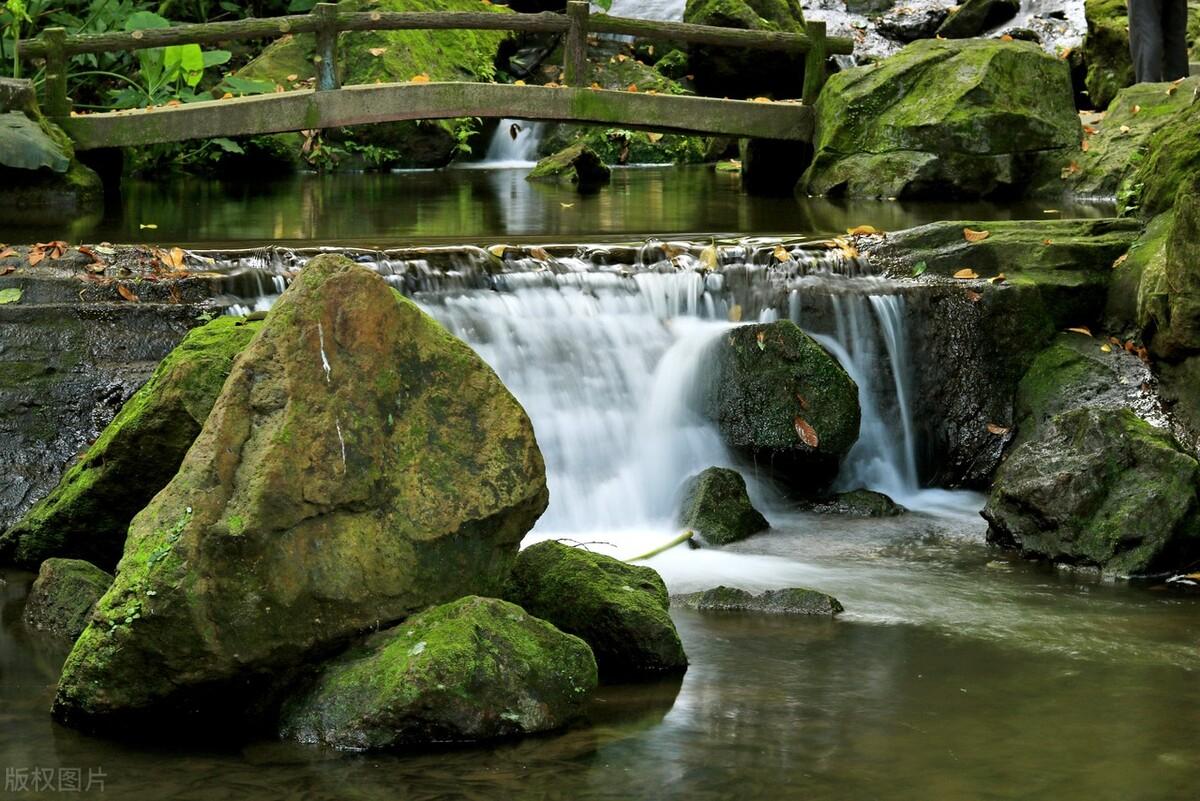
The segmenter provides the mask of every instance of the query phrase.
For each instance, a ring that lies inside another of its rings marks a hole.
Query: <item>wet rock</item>
[[[1118,199],[1123,200],[1131,211],[1134,206],[1143,214],[1155,214],[1169,210],[1182,192],[1195,193],[1194,180],[1200,173],[1200,103],[1195,101],[1200,95],[1200,81],[1192,81],[1190,85],[1182,82],[1176,92],[1186,92],[1184,100],[1190,102],[1151,135],[1146,146],[1146,156],[1137,166],[1118,192]]]
[[[1139,285],[1139,319],[1143,324],[1143,331],[1153,353],[1173,361],[1200,353],[1200,181],[1193,179],[1189,186],[1182,187],[1177,197],[1162,258],[1149,260]]]
[[[1030,43],[987,40],[921,40],[873,65],[848,69],[831,76],[817,104],[816,156],[799,184],[808,194],[868,197],[980,197],[1060,191],[1061,156],[1078,150],[1082,132],[1074,107],[1068,64]]]
[[[504,596],[531,614],[583,639],[593,650],[602,679],[636,679],[681,671],[687,668],[687,659],[674,625],[668,613],[669,602],[666,587],[658,573],[649,567],[630,565],[616,559],[547,540],[524,549],[519,556]]]
[[[1139,204],[1141,195],[1131,177],[1146,159],[1147,152],[1157,153],[1157,146],[1151,151],[1151,142],[1160,129],[1183,123],[1179,114],[1192,104],[1194,95],[1200,86],[1200,78],[1190,78],[1175,87],[1171,83],[1139,84],[1118,91],[1104,115],[1088,121],[1087,149],[1064,156],[1062,167],[1063,178],[1071,192],[1084,197],[1115,197],[1120,191],[1122,202],[1130,205]],[[1171,160],[1179,151],[1159,155],[1158,159]],[[1177,188],[1179,179],[1175,177],[1167,181]],[[1164,205],[1157,198],[1151,205]],[[1146,177],[1156,184],[1149,172]]]
[[[688,47],[689,63],[698,93],[706,96],[742,98],[769,95],[779,98],[800,98],[803,93],[803,55],[773,54],[768,58],[761,52],[697,45]],[[743,29],[803,33],[805,22],[800,4],[778,0],[687,0],[683,20],[688,23]]]
[[[872,518],[899,516],[909,511],[894,501],[886,494],[865,489],[858,489],[837,494],[826,500],[810,505],[809,510],[817,513],[834,514]]]
[[[62,130],[45,119],[34,106],[30,111],[11,110],[0,114],[0,183],[4,188],[4,203],[0,205],[0,224],[65,224],[76,218],[103,213],[103,185],[96,173],[76,160],[72,142]]]
[[[1096,566],[1112,574],[1135,576],[1194,568],[1200,557],[1200,464],[1181,450],[1170,434],[1143,421],[1128,409],[1113,411],[1085,408],[1063,413],[1040,428],[1034,437],[1011,453],[1001,467],[983,514],[989,523],[988,541],[1002,547],[1018,549],[1025,555],[1075,564]]]
[[[1027,28],[1010,28],[1001,35],[1009,36],[1016,40],[1027,41],[1040,44],[1042,40],[1041,34],[1034,30]]]
[[[56,488],[32,507],[18,523],[0,536],[0,559],[29,569],[51,557],[85,558],[107,569],[114,568],[123,550],[129,521],[171,480],[207,417],[237,356],[258,330],[258,324],[224,316],[191,331],[159,365],[147,383],[133,395],[84,455],[64,475]]]
[[[94,606],[114,580],[112,575],[83,560],[54,558],[43,562],[25,604],[23,618],[27,625],[66,640],[74,641],[86,627]]]
[[[756,595],[742,589],[722,586],[703,591],[672,596],[671,601],[675,606],[703,611],[726,612],[750,612],[776,614],[789,614],[834,616],[845,610],[838,600],[827,594],[805,588],[789,588],[765,591]]]
[[[1020,0],[967,0],[952,11],[936,32],[938,36],[948,39],[960,39],[978,36],[1014,18],[1020,10]]]
[[[711,467],[686,481],[679,522],[681,526],[695,530],[707,542],[716,546],[738,541],[769,528],[769,522],[752,505],[747,493],[745,481],[737,471],[725,468]]]
[[[392,749],[436,743],[471,742],[524,735],[560,728],[579,715],[597,680],[596,662],[586,643],[502,600],[471,596],[419,613],[390,629],[378,633],[322,666],[313,686],[284,705],[281,728],[284,737],[349,750]]]
[[[1090,100],[1096,108],[1106,108],[1121,89],[1134,84],[1134,74],[1131,56],[1128,26],[1128,10],[1126,0],[1085,0],[1084,6],[1087,30],[1082,49],[1087,71],[1085,80]]]
[[[117,577],[64,666],[54,707],[58,720],[91,728],[145,718],[148,729],[190,714],[228,721],[269,701],[270,690],[307,661],[328,652],[366,628],[393,623],[422,608],[471,594],[496,594],[510,571],[518,545],[547,503],[544,466],[527,415],[481,358],[370,271],[341,256],[323,255],[310,261],[269,312],[258,335],[239,357],[212,411],[175,477],[132,522]]]
[[[541,159],[527,175],[526,180],[535,181],[565,182],[573,185],[581,192],[595,189],[608,183],[611,176],[609,167],[603,163],[598,154],[584,143],[580,142],[565,148],[554,154]]]
[[[1165,277],[1166,249],[1174,218],[1170,211],[1153,218],[1127,252],[1114,263],[1104,318],[1106,330],[1128,337],[1139,337],[1150,329],[1152,319],[1168,317]]]
[[[932,38],[949,13],[947,9],[932,7],[911,8],[903,6],[894,9],[883,15],[877,23],[878,30],[885,36],[898,42],[908,43],[921,39]]]
[[[833,356],[790,321],[734,327],[719,343],[713,381],[707,403],[709,417],[717,423],[727,444],[745,457],[771,469],[798,489],[813,492],[834,478],[838,464],[858,438],[860,415],[857,386]]]

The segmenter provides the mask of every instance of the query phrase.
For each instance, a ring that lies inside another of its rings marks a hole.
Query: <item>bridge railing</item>
[[[209,44],[227,41],[270,38],[290,34],[312,33],[316,35],[316,89],[322,92],[339,88],[336,71],[338,34],[351,31],[472,29],[540,33],[565,33],[563,84],[576,87],[584,85],[587,75],[588,34],[616,34],[694,44],[805,54],[803,100],[813,104],[826,78],[826,60],[830,55],[853,53],[852,39],[827,36],[824,21],[807,22],[803,33],[736,29],[677,22],[627,18],[591,13],[589,2],[569,0],[566,14],[547,12],[533,14],[478,12],[438,12],[340,11],[335,3],[319,3],[307,14],[181,25],[136,31],[70,35],[62,28],[46,28],[38,37],[19,42],[18,54],[22,59],[45,59],[43,95],[46,114],[52,117],[69,117],[72,105],[67,86],[69,60],[73,55],[145,49],[185,44]]]

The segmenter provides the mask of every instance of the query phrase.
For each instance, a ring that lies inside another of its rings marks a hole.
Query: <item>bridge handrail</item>
[[[586,73],[586,38],[589,33],[619,34],[697,44],[800,53],[806,54],[804,100],[813,102],[825,78],[824,60],[831,54],[852,54],[853,39],[825,36],[825,22],[808,22],[804,33],[737,29],[678,22],[629,18],[591,13],[588,2],[569,0],[566,14],[550,12],[537,13],[340,11],[334,3],[319,3],[307,14],[190,24],[145,30],[68,35],[64,28],[47,28],[38,37],[19,42],[18,55],[24,59],[43,58],[47,61],[44,92],[49,116],[68,116],[71,105],[66,86],[68,58],[73,55],[117,51],[128,51],[184,44],[202,44],[304,33],[317,34],[317,89],[338,89],[335,71],[337,35],[342,32],[382,30],[432,30],[465,29],[544,33],[567,33],[563,83],[577,87]]]

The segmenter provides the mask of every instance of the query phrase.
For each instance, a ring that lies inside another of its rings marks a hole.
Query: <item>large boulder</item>
[[[1110,573],[1130,576],[1153,575],[1194,566],[1200,557],[1200,466],[1193,457],[1183,452],[1169,433],[1151,426],[1127,409],[1115,411],[1085,408],[1063,413],[1041,427],[1033,438],[1015,449],[1001,466],[983,514],[989,523],[988,542],[1019,550],[1024,554],[1053,561],[1099,567]]]
[[[712,386],[707,401],[709,417],[716,422],[726,443],[741,455],[775,471],[794,486],[814,490],[833,479],[840,462],[858,438],[860,417],[857,386],[833,356],[790,321],[738,326],[718,342]]]
[[[86,627],[94,606],[112,583],[114,576],[83,560],[53,558],[43,562],[25,604],[22,618],[28,626],[68,641],[74,641]]]
[[[967,0],[952,11],[936,31],[937,36],[949,39],[960,39],[978,36],[1014,18],[1020,9],[1020,0]]]
[[[750,501],[744,479],[737,471],[725,468],[710,467],[685,482],[679,522],[682,526],[695,530],[706,542],[716,545],[732,543],[769,528],[769,523]]]
[[[417,76],[427,76],[430,81],[492,81],[496,75],[495,65],[501,44],[508,36],[506,31],[466,30],[411,30],[346,32],[339,39],[339,80],[345,85],[408,81]],[[329,132],[331,138],[377,148],[380,167],[443,167],[459,152],[464,134],[475,128],[471,119],[391,122]],[[283,36],[237,72],[239,77],[268,82],[290,89],[314,79],[315,38],[313,34]],[[433,12],[511,13],[508,8],[500,4],[481,3],[476,0],[354,0],[340,5],[346,10]]]
[[[854,517],[873,518],[892,517],[904,514],[909,510],[898,504],[886,494],[866,489],[857,489],[836,494],[806,507],[808,511],[823,514],[836,514]]]
[[[1196,176],[1200,174],[1200,103],[1192,101],[1153,133],[1145,147],[1145,157],[1137,159],[1137,167],[1125,180],[1118,191],[1118,199],[1130,210],[1137,209],[1140,214],[1151,215],[1169,210],[1175,202],[1177,195],[1191,185]],[[1193,82],[1189,90],[1181,86],[1179,92],[1187,91],[1184,100],[1192,99],[1200,88],[1200,82]]]
[[[377,634],[321,667],[313,686],[284,704],[281,729],[284,737],[346,750],[392,749],[433,743],[468,742],[530,734],[560,728],[581,713],[584,703],[598,681],[596,663],[586,643],[504,601],[472,595],[415,615],[399,625]]]
[[[212,411],[175,477],[132,522],[117,577],[64,666],[53,710],[62,722],[97,726],[145,717],[151,727],[180,714],[227,716],[246,710],[293,668],[344,643],[363,629],[391,624],[422,608],[472,594],[496,594],[510,571],[519,542],[548,503],[544,467],[528,417],[490,368],[468,347],[388,286],[380,275],[338,255],[313,258],[269,312],[262,329],[236,362]]]
[[[531,614],[585,640],[594,652],[601,677],[608,679],[635,679],[682,671],[687,668],[687,659],[669,612],[669,596],[660,575],[649,567],[630,565],[613,558],[546,540],[524,549],[518,557],[505,597]]]
[[[1165,216],[1170,226],[1159,254],[1152,254],[1143,270],[1138,287],[1138,321],[1153,353],[1171,360],[1178,360],[1200,352],[1200,180],[1182,188],[1178,194],[1173,213]]]
[[[1166,247],[1173,224],[1173,214],[1168,212],[1156,216],[1147,224],[1145,230],[1123,255],[1114,262],[1104,319],[1106,329],[1127,336],[1139,336],[1146,331],[1153,315],[1165,316],[1167,291],[1165,284]]]
[[[802,588],[789,588],[765,591],[757,594],[738,588],[720,586],[708,590],[672,596],[672,604],[678,607],[710,612],[751,612],[775,614],[792,614],[834,616],[845,610],[842,604],[834,597],[818,591]]]
[[[608,183],[611,177],[611,170],[600,158],[596,152],[581,141],[540,160],[526,176],[526,180],[566,183],[573,185],[581,192],[593,190]]]
[[[779,98],[799,98],[803,90],[804,56],[779,53],[765,54],[761,51],[698,45],[688,47],[689,64],[698,93],[709,96],[742,98],[769,95]],[[795,0],[686,0],[683,20],[688,23],[740,29],[796,33],[804,31],[805,22],[800,3]]]
[[[0,106],[0,183],[4,186],[5,198],[0,207],[0,224],[11,225],[66,223],[81,217],[98,216],[103,210],[104,190],[99,176],[77,160],[71,140],[61,129],[44,118],[33,102],[29,100],[20,108],[11,109]]]
[[[32,507],[18,523],[0,536],[0,557],[18,566],[32,568],[50,557],[66,557],[89,560],[107,569],[114,568],[123,551],[129,521],[171,480],[207,417],[237,356],[258,330],[258,324],[231,317],[221,317],[191,331],[159,365],[147,383],[133,395],[99,437],[66,473],[53,491]]]
[[[1128,9],[1126,0],[1085,0],[1084,7],[1087,29],[1083,47],[1083,58],[1087,69],[1085,82],[1090,100],[1096,108],[1106,108],[1121,89],[1134,84],[1134,73],[1130,48],[1128,20]]]
[[[1049,180],[1058,181],[1061,155],[1080,149],[1081,129],[1074,107],[1068,65],[1031,43],[981,40],[921,40],[874,64],[845,70],[830,77],[817,104],[816,156],[799,184],[808,194],[874,197],[982,197],[1042,191]]]

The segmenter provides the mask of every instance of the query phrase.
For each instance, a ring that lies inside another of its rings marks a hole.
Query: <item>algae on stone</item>
[[[1120,197],[1128,207],[1135,207],[1141,215],[1153,215],[1170,209],[1181,191],[1188,187],[1200,172],[1200,103],[1193,101],[1156,130],[1146,145],[1146,154],[1119,190]],[[1200,85],[1193,82],[1193,87],[1186,97],[1193,97]]]
[[[86,626],[96,603],[112,583],[113,576],[84,560],[52,558],[43,562],[25,604],[22,617],[28,626],[72,642],[79,636]]]
[[[734,587],[719,586],[705,591],[672,596],[671,601],[674,606],[708,612],[752,612],[774,614],[791,614],[835,616],[845,610],[842,604],[835,598],[819,591],[802,588],[788,588],[776,590],[769,590],[756,594]]]
[[[770,94],[778,99],[801,97],[803,90],[804,56],[782,53],[765,53],[761,51],[693,44],[688,47],[688,63],[699,93],[707,96],[744,98]],[[683,22],[729,28],[797,33],[804,31],[805,21],[800,3],[795,0],[686,0]]]
[[[488,366],[472,350],[388,286],[381,276],[341,256],[323,255],[310,261],[269,312],[258,335],[239,357],[215,405],[174,479],[133,519],[116,579],[64,666],[54,708],[60,721],[96,727],[144,717],[158,723],[174,714],[236,715],[299,667],[369,627],[390,625],[422,608],[471,594],[496,594],[508,575],[519,543],[548,503],[544,467],[528,416]]]
[[[608,679],[631,679],[681,671],[687,668],[687,659],[674,625],[668,613],[669,601],[666,587],[658,573],[649,567],[626,564],[613,558],[549,540],[525,548],[519,555],[504,596],[531,614],[583,639],[593,650],[601,677]]]
[[[583,143],[579,142],[540,160],[526,176],[526,180],[565,182],[576,186],[582,192],[609,183],[611,170],[590,147]]]
[[[0,537],[0,551],[10,563],[31,569],[50,557],[84,558],[110,570],[115,566],[124,548],[127,528],[135,515],[171,480],[206,419],[237,356],[257,331],[259,326],[226,315],[190,331],[180,344],[161,362],[149,380],[131,398],[80,459],[65,472],[56,488],[31,508],[22,519]]]
[[[1134,84],[1134,73],[1130,51],[1128,23],[1128,8],[1125,0],[1085,0],[1084,7],[1087,30],[1082,49],[1087,71],[1085,82],[1090,100],[1098,109],[1107,107],[1120,90]]]
[[[470,596],[425,611],[379,633],[322,666],[313,686],[284,703],[281,730],[286,738],[348,750],[392,749],[436,743],[471,742],[559,729],[579,715],[597,680],[596,662],[587,643],[503,600]]]
[[[769,528],[769,523],[751,503],[743,477],[736,471],[728,468],[710,467],[685,482],[679,521],[681,526],[695,530],[708,543],[718,545],[732,543]]]

